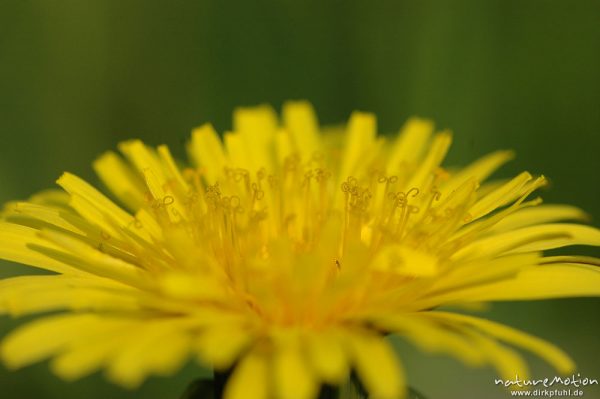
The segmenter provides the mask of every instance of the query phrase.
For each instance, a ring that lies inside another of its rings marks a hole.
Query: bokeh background
[[[156,1],[152,0],[0,0],[0,201],[26,197],[38,190],[50,187],[64,169],[94,180],[89,162],[122,139],[138,137],[152,144],[168,143],[180,157],[191,128],[211,120],[220,131],[230,127],[230,112],[235,106],[271,103],[277,108],[287,99],[307,99],[313,102],[323,123],[342,123],[354,108],[378,113],[380,131],[393,133],[411,114],[427,117],[455,131],[455,143],[447,163],[462,164],[496,148],[515,148],[519,158],[503,170],[504,176],[526,169],[549,176],[554,184],[542,194],[547,201],[574,203],[600,218],[600,184],[600,4],[599,0],[343,1],[256,0],[252,1],[197,0]],[[558,343],[576,358],[582,375],[600,379],[600,302],[597,298],[494,305],[486,315]],[[46,364],[11,373],[0,366],[0,397],[5,398],[177,398],[191,379],[204,372],[192,364],[173,379],[155,378],[133,393],[111,385],[99,374],[69,385],[50,375]],[[468,369],[453,359],[422,354],[401,342],[397,343],[411,383],[430,399],[505,398],[510,396],[493,384],[494,373],[489,369]],[[531,357],[535,377],[554,376],[553,371]],[[1,262],[0,277],[15,274],[21,268]],[[4,334],[18,322],[0,318],[0,333]],[[587,389],[585,398],[600,398],[600,389]],[[598,250],[585,250],[588,254],[599,256]]]

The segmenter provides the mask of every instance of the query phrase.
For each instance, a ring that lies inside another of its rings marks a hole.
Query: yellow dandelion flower
[[[310,105],[300,101],[284,105],[281,121],[269,106],[236,110],[233,130],[220,137],[209,124],[195,129],[188,147],[192,167],[179,164],[164,145],[153,149],[136,140],[120,143],[121,156],[109,151],[94,162],[94,168],[114,200],[74,175],[66,172],[56,181],[63,191],[49,191],[6,206],[0,222],[0,257],[46,270],[54,274],[18,276],[0,281],[0,312],[15,316],[54,312],[13,331],[1,344],[1,358],[12,369],[50,358],[50,368],[68,381],[105,368],[109,380],[134,388],[150,375],[172,375],[191,357],[218,370],[232,370],[224,392],[224,398],[316,398],[322,384],[342,384],[353,370],[373,398],[402,398],[405,386],[401,364],[385,335],[395,333],[427,351],[449,354],[472,366],[492,365],[503,378],[527,377],[527,367],[520,355],[506,344],[532,351],[562,372],[569,373],[575,365],[563,351],[535,337],[488,320],[437,309],[442,305],[600,295],[599,260],[575,256],[544,257],[542,251],[570,245],[600,245],[600,230],[574,222],[586,219],[584,212],[567,205],[540,205],[541,200],[527,198],[547,180],[525,172],[507,181],[486,181],[490,175],[513,156],[508,150],[492,153],[459,170],[444,169],[441,165],[452,140],[449,132],[434,133],[434,126],[427,120],[410,119],[395,139],[378,136],[374,115],[354,112],[345,129],[321,129]]]

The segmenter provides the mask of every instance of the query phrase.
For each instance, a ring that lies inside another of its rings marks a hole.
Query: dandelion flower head
[[[545,205],[531,194],[546,183],[546,178],[524,172],[509,180],[487,180],[491,173],[513,157],[510,151],[493,152],[463,168],[453,169],[441,166],[452,140],[449,131],[435,132],[431,121],[411,118],[396,137],[378,136],[374,115],[355,111],[344,128],[321,128],[309,103],[293,101],[284,105],[281,118],[268,106],[237,109],[231,131],[219,136],[208,123],[194,130],[188,148],[190,163],[177,162],[166,146],[150,147],[137,140],[120,143],[120,153],[105,152],[92,164],[108,193],[104,193],[71,173],[64,173],[57,182],[61,189],[43,192],[25,201],[6,204],[0,223],[0,257],[52,272],[0,280],[0,313],[16,316],[47,313],[12,332],[1,344],[1,357],[11,369],[48,359],[53,372],[69,381],[102,369],[113,382],[135,388],[150,375],[170,375],[192,358],[219,371],[232,370],[224,392],[224,398],[316,398],[322,384],[341,385],[353,372],[374,398],[401,398],[405,389],[402,367],[386,335],[395,334],[430,352],[449,354],[472,366],[492,365],[502,377],[527,376],[527,366],[514,347],[521,347],[543,358],[561,372],[572,372],[574,362],[558,348],[540,339],[489,320],[438,308],[447,305],[464,305],[496,301],[600,295],[598,260],[579,256],[544,256],[544,250],[573,245],[600,245],[600,231],[579,223],[587,217],[580,209],[565,205]]]

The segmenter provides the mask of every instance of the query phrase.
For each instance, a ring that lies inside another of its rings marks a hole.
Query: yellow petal
[[[430,308],[442,304],[466,302],[495,301],[528,300],[569,297],[600,296],[600,272],[597,267],[591,266],[571,264],[567,265],[551,264],[527,269],[519,273],[513,278],[505,280],[452,291],[420,300],[416,305],[422,308]]]
[[[142,176],[149,172],[153,174],[163,183],[167,182],[166,172],[161,163],[155,151],[151,148],[147,146],[140,140],[132,140],[119,143],[119,149],[135,167]]]
[[[218,135],[210,124],[206,124],[193,130],[191,142],[188,145],[188,152],[191,159],[196,166],[203,169],[207,180],[209,184],[214,184],[218,177],[222,176],[226,163],[226,157],[224,152],[222,143]]]
[[[225,300],[229,298],[227,290],[219,280],[210,275],[202,274],[195,274],[171,272],[165,274],[159,278],[157,282],[162,291],[169,297],[186,300]]]
[[[430,277],[436,275],[438,271],[438,261],[436,257],[425,252],[412,249],[408,247],[400,245],[390,245],[380,250],[371,267],[375,270],[384,271],[405,275],[421,277]]]
[[[265,105],[247,108],[241,107],[234,111],[233,119],[234,131],[239,134],[246,156],[249,172],[254,173],[264,167],[268,171],[273,171],[274,149],[274,137],[277,127],[277,117],[273,109],[269,106]]]
[[[461,169],[446,182],[442,185],[441,189],[442,195],[447,195],[470,179],[474,179],[477,183],[481,183],[483,181],[497,169],[502,165],[514,157],[514,153],[511,151],[497,151],[481,158],[466,167]]]
[[[248,171],[254,170],[254,165],[246,150],[245,144],[240,134],[237,133],[228,132],[224,134],[224,141],[230,165],[234,167],[245,169]]]
[[[513,252],[529,252],[538,251],[575,245],[587,245],[600,246],[600,230],[589,226],[572,224],[544,224],[546,225],[531,226],[498,234],[478,240],[456,252],[451,258],[455,260],[460,260],[471,259],[484,256],[492,256],[497,254]]]
[[[125,239],[125,237],[118,222],[113,219],[88,200],[77,194],[71,195],[69,204],[72,209],[75,210],[80,217],[89,222],[92,227],[90,230],[95,230],[99,231],[103,241],[113,238],[121,239]],[[135,221],[132,217],[128,224],[134,225]]]
[[[86,273],[77,269],[66,263],[46,255],[33,248],[47,248],[53,250],[59,250],[59,247],[39,237],[38,232],[40,231],[28,227],[0,221],[0,258],[54,272],[74,275],[81,275]]]
[[[142,229],[146,231],[154,240],[160,241],[164,240],[163,231],[159,223],[150,212],[142,208],[137,212],[135,217],[136,221],[132,226],[138,230]]]
[[[154,373],[165,376],[170,375],[180,369],[190,352],[190,338],[186,331],[186,326],[176,319],[145,323],[143,328],[137,330],[134,340],[123,346],[108,362],[108,375],[111,380],[128,388],[137,388],[149,374]]]
[[[245,399],[249,398],[258,399],[267,399],[269,396],[269,379],[267,362],[263,355],[253,352],[243,358],[234,370],[226,385],[223,398],[226,399]]]
[[[57,183],[72,195],[77,195],[95,207],[102,215],[108,219],[113,220],[121,227],[125,227],[133,222],[133,217],[115,204],[93,187],[83,180],[76,176],[69,173],[64,173],[57,181]]]
[[[522,192],[523,187],[533,178],[528,172],[524,172],[503,185],[499,187],[482,198],[470,208],[469,212],[473,219],[477,219],[488,214],[494,210],[513,201],[514,199],[519,197]]]
[[[583,256],[551,256],[549,257],[545,257],[541,259],[540,264],[551,264],[574,265],[587,265],[600,266],[600,258],[591,257]]]
[[[55,207],[66,209],[68,209],[69,195],[62,190],[58,189],[48,189],[37,193],[31,196],[28,200],[29,202],[40,205]]]
[[[524,227],[539,224],[564,220],[571,220],[584,221],[588,220],[589,216],[577,207],[566,205],[542,205],[537,207],[522,209],[504,218],[487,231],[491,233],[496,233],[514,230]]]
[[[249,344],[252,338],[251,334],[244,325],[229,323],[221,323],[223,324],[211,327],[202,332],[196,342],[197,347],[201,360],[211,365],[218,370],[224,370],[232,366],[235,361]]]
[[[107,152],[96,160],[93,164],[94,169],[102,181],[111,192],[125,205],[131,210],[137,210],[144,202],[144,198],[145,188],[142,179],[119,156],[113,152]]]
[[[519,236],[529,234],[532,236],[538,236],[547,235],[548,237],[555,236],[555,238],[550,238],[546,240],[533,240],[529,243],[515,248],[513,251],[515,252],[538,251],[563,247],[565,246],[580,245],[600,246],[600,230],[594,227],[582,225],[570,224],[546,224],[548,225],[533,226],[517,230],[513,233],[518,232]]]
[[[177,194],[185,194],[188,192],[189,188],[188,184],[187,184],[173,158],[169,149],[166,145],[160,145],[157,149],[159,157],[164,164],[164,168],[166,171],[171,182],[172,180],[171,186],[173,186]]]
[[[308,346],[307,353],[312,367],[321,379],[331,384],[339,384],[347,378],[349,371],[349,366],[347,356],[338,336],[332,332],[326,331],[319,331],[307,336],[307,342]]]
[[[423,190],[425,185],[432,176],[435,171],[440,165],[446,155],[452,141],[452,137],[450,132],[443,132],[438,134],[434,137],[429,151],[410,180],[405,188],[409,190],[413,188],[417,188]]]
[[[12,278],[0,281],[0,314],[5,312],[15,316],[20,316],[37,312],[63,309],[82,310],[136,310],[140,308],[134,292],[123,285],[99,278],[86,278],[61,275],[59,276],[25,276]]]
[[[345,336],[352,354],[354,364],[359,377],[371,396],[380,399],[400,399],[404,397],[405,383],[403,371],[394,351],[388,342],[381,336],[377,336],[370,333],[354,332],[348,332]]]
[[[489,216],[475,221],[471,221],[471,217],[467,214],[464,220],[467,224],[458,229],[449,239],[449,242],[458,243],[462,246],[466,242],[470,242],[478,238],[487,236],[487,234],[494,225],[508,216],[520,210],[540,205],[543,201],[539,197],[529,201],[525,201],[531,192],[526,190],[515,202]]]
[[[444,291],[454,290],[460,288],[486,283],[508,278],[513,276],[518,272],[526,268],[536,266],[540,261],[541,255],[537,253],[528,253],[524,254],[516,254],[508,255],[497,258],[486,260],[485,267],[482,267],[482,262],[478,260],[467,262],[461,262],[451,265],[449,269],[432,284],[424,295],[430,295]]]
[[[376,131],[376,120],[374,115],[366,113],[355,112],[351,116],[347,128],[347,135],[346,144],[343,152],[339,175],[340,184],[350,176],[354,174],[358,165],[363,161],[361,158],[365,152],[369,150],[375,141]]]
[[[73,335],[92,326],[97,324],[97,316],[85,314],[69,314],[48,317],[36,320],[18,328],[9,334],[3,341],[0,347],[0,351],[2,359],[7,366],[12,369],[16,369],[45,359],[53,355],[72,339]]]
[[[464,331],[468,334],[473,345],[477,347],[482,352],[489,362],[495,367],[502,379],[507,380],[511,380],[518,376],[522,380],[529,379],[529,370],[527,365],[521,356],[515,351],[484,335],[471,331]]]
[[[91,226],[73,211],[69,212],[61,208],[44,205],[28,202],[15,202],[6,205],[4,215],[7,220],[18,224],[22,224],[30,227],[39,228],[46,223],[77,234],[82,235],[89,234],[93,227]]]
[[[435,211],[441,214],[447,213],[449,214],[453,212],[457,209],[463,209],[471,205],[475,199],[478,187],[477,181],[473,178],[468,179],[459,186],[450,192],[444,194],[443,201],[440,205],[435,208]]]
[[[390,176],[396,175],[401,167],[405,167],[419,160],[434,129],[434,125],[431,121],[417,118],[410,118],[402,128],[400,133],[394,143],[389,158],[387,168],[387,174]]]
[[[321,145],[320,142],[318,122],[311,104],[305,101],[292,101],[284,104],[282,113],[284,124],[290,134],[294,144],[303,159],[306,160],[315,153],[320,150]]]
[[[283,166],[287,158],[293,153],[293,149],[291,140],[290,135],[287,131],[279,130],[275,136],[275,149],[276,157],[278,165]]]
[[[105,331],[102,337],[96,337],[87,341],[83,340],[80,336],[76,339],[80,342],[69,348],[59,355],[55,356],[50,365],[51,370],[57,375],[67,381],[74,381],[90,374],[96,371],[105,365],[112,354],[121,350],[128,345],[134,342],[131,329],[126,330],[122,328],[116,331]]]
[[[377,325],[387,331],[395,333],[402,337],[407,339],[423,350],[434,353],[446,353],[461,360],[466,364],[471,366],[475,366],[483,364],[485,360],[485,356],[472,343],[469,339],[455,330],[445,328],[438,324],[432,322],[422,315],[428,313],[424,312],[419,314],[395,315],[383,316],[372,321]]]
[[[179,190],[174,190],[167,181],[162,178],[152,170],[150,168],[144,172],[144,179],[152,197],[155,201],[164,211],[163,215],[166,215],[172,223],[179,223],[182,219],[187,220],[187,213],[183,203],[183,192],[184,188],[180,188]],[[148,236],[147,235],[143,237],[148,241]],[[138,230],[137,233],[144,232]]]
[[[303,353],[300,348],[299,343],[294,340],[286,340],[286,342],[278,342],[278,347],[274,356],[273,366],[275,393],[275,397],[289,399],[311,399],[315,397],[317,392],[318,386],[317,382],[311,372]]]
[[[44,230],[41,234],[44,238],[68,251],[68,255],[74,257],[77,262],[73,265],[80,269],[100,276],[110,278],[128,284],[136,286],[144,286],[146,279],[145,271],[139,267],[113,257],[94,248],[79,240],[56,231]]]
[[[572,373],[575,368],[573,360],[565,353],[555,346],[541,339],[501,324],[491,321],[466,315],[444,312],[433,311],[435,312],[426,312],[424,316],[440,319],[445,321],[463,323],[474,327],[485,333],[511,344],[521,347],[530,351],[550,364],[558,371],[563,374]]]

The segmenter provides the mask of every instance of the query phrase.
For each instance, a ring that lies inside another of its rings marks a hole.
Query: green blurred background
[[[519,158],[504,170],[505,175],[526,169],[549,176],[554,184],[543,196],[549,202],[572,202],[600,218],[598,174],[600,167],[600,8],[599,0],[385,1],[303,1],[281,0],[230,1],[74,0],[0,0],[0,202],[23,197],[50,186],[64,169],[94,180],[89,162],[122,139],[138,137],[152,144],[168,143],[179,156],[184,156],[183,145],[192,127],[211,120],[219,130],[230,128],[230,111],[236,106],[268,102],[279,108],[283,100],[304,98],[313,102],[323,123],[342,123],[353,109],[376,111],[382,132],[394,132],[410,115],[426,116],[455,131],[455,142],[449,158],[451,164],[462,164],[496,148],[515,148]],[[494,305],[487,315],[555,342],[571,353],[586,376],[600,379],[599,299],[572,299],[530,303]],[[52,376],[44,364],[11,374],[0,366],[0,398],[176,398],[201,370],[192,364],[173,379],[154,378],[134,393],[110,385],[99,374],[69,385]],[[505,398],[510,396],[494,385],[492,370],[470,370],[452,359],[422,354],[403,343],[397,343],[411,383],[431,399]],[[554,376],[553,371],[532,358],[535,377]],[[16,273],[17,267],[3,262],[0,277]],[[6,333],[16,322],[1,318],[0,333]],[[600,389],[585,389],[585,398],[600,398]],[[586,250],[588,254],[599,256],[598,250]]]

